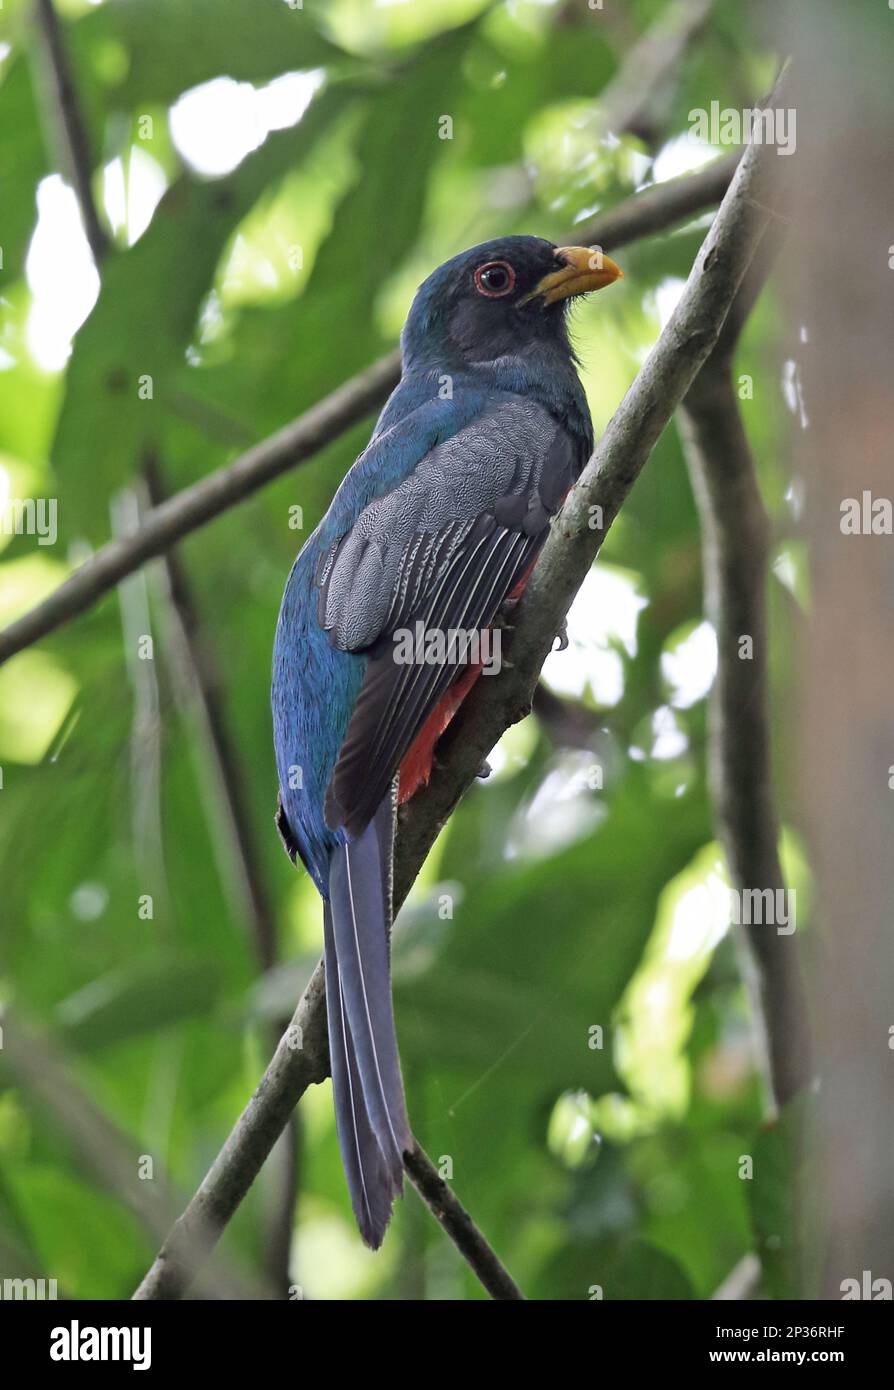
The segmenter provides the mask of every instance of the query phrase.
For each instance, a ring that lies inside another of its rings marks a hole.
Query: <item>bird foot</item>
[[[485,758],[481,764],[476,774],[476,779],[485,780],[490,777],[492,770],[491,766]]]
[[[557,640],[558,644],[555,650],[559,651],[563,651],[567,649],[569,645],[569,640],[567,628],[567,620],[563,620],[562,624],[557,633]]]

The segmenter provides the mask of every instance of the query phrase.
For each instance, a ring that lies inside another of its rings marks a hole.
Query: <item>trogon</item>
[[[391,878],[396,808],[429,779],[436,742],[481,671],[466,658],[471,634],[484,632],[524,587],[555,514],[593,448],[592,426],[568,333],[567,310],[573,298],[611,284],[622,272],[609,258],[589,248],[562,247],[531,236],[511,236],[481,244],[441,264],[418,289],[401,336],[402,374],[365,449],[344,478],[325,516],[299,553],[286,585],[275,637],[272,702],[279,789],[278,828],[293,862],[300,857],[323,899],[329,1045],[339,1143],[354,1212],[364,1241],[376,1249],[381,1243],[403,1175],[402,1156],[411,1142],[395,1034],[390,982]],[[396,635],[411,632],[460,633],[435,659],[396,658]]]

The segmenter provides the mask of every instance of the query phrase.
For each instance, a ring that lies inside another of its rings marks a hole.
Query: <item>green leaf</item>
[[[240,316],[230,362],[193,373],[192,387],[219,410],[234,412],[263,433],[284,423],[373,359],[389,345],[376,326],[375,303],[419,235],[428,182],[439,161],[453,158],[452,142],[439,140],[439,118],[450,107],[473,31],[468,27],[431,42],[401,69],[399,79],[377,88],[363,104],[361,129],[354,152],[355,180],[339,204],[330,233],[319,250],[308,287],[300,298],[278,309],[251,309]]]
[[[148,1031],[157,1031],[171,1024],[210,1011],[216,999],[219,983],[209,963],[170,960],[153,969],[140,964],[117,970],[95,980],[61,1002],[56,1011],[58,1020],[71,1044],[81,1051],[100,1049]]]
[[[662,1250],[640,1239],[625,1243],[605,1242],[577,1242],[557,1253],[541,1272],[529,1293],[530,1297],[542,1299],[606,1301],[633,1300],[686,1300],[694,1297],[694,1290],[679,1264]]]
[[[66,27],[74,62],[102,88],[106,106],[136,111],[148,103],[170,103],[182,92],[221,74],[258,84],[287,71],[320,67],[344,55],[323,36],[311,12],[302,8],[294,9],[280,0],[115,0]]]
[[[15,57],[0,80],[0,188],[2,192],[2,208],[0,212],[0,246],[2,250],[2,268],[0,272],[0,287],[5,287],[23,274],[25,255],[37,217],[36,194],[38,183],[49,171],[31,71],[24,57]]]
[[[9,1167],[7,1177],[30,1227],[35,1248],[39,1251],[42,1277],[57,1279],[59,1293],[82,1299],[107,1298],[129,1298],[155,1248],[134,1219],[118,1202],[55,1165],[17,1162]]]
[[[268,186],[284,175],[303,155],[344,102],[342,90],[324,94],[295,128],[276,132],[229,177],[208,183],[184,174],[165,194],[146,233],[130,250],[111,252],[103,267],[103,283],[98,305],[76,337],[53,453],[65,495],[61,511],[66,541],[82,533],[97,540],[108,532],[108,496],[138,473],[145,452],[158,447],[168,418],[178,407],[178,375],[195,330],[199,309],[212,284],[219,257],[237,225]],[[92,484],[86,491],[81,484],[88,475]]]

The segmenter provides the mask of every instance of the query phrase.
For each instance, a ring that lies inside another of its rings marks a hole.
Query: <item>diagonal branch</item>
[[[108,248],[108,239],[100,221],[92,190],[93,169],[88,135],[83,120],[59,22],[52,0],[34,0],[34,20],[41,74],[46,92],[46,100],[40,105],[53,125],[53,139],[59,148],[61,164],[71,180],[83,220],[85,233],[94,259],[98,264]]]
[[[542,663],[606,533],[659,438],[716,343],[724,321],[770,219],[772,193],[768,173],[773,147],[753,146],[747,150],[700,251],[682,297],[561,511],[521,601],[512,650],[512,665],[495,680],[478,683],[442,742],[442,765],[428,786],[405,808],[400,821],[395,862],[395,909],[402,904],[433,842],[463,792],[472,784],[483,760],[507,727],[528,713]],[[291,1111],[308,1086],[328,1076],[323,969],[319,964],[255,1093],[135,1295],[139,1298],[178,1297],[188,1288],[197,1267],[191,1234],[195,1228],[211,1239],[220,1235],[254,1180]],[[440,1218],[455,1239],[450,1213]],[[780,82],[773,100],[778,101],[784,84]]]
[[[669,180],[651,185],[625,199],[587,223],[575,228],[571,240],[584,245],[598,245],[607,253],[647,236],[665,231],[676,224],[713,208],[724,197],[741,156],[741,151],[737,150],[730,154],[714,160],[696,173],[681,175]]]
[[[435,1166],[415,1140],[413,1147],[403,1155],[406,1170],[422,1198],[478,1276],[483,1286],[493,1299],[502,1301],[523,1300],[524,1296],[509,1274],[501,1264],[448,1184],[440,1175]]]
[[[221,469],[186,488],[151,511],[136,535],[107,543],[44,600],[0,632],[0,664],[89,609],[120,580],[293,467],[306,461],[381,406],[399,379],[400,357],[395,350],[343,384],[298,418]],[[659,232],[716,205],[728,186],[739,157],[738,151],[694,174],[681,176],[637,193],[588,224],[582,224],[569,234],[569,240],[597,245],[608,252],[642,237]]]
[[[30,1108],[49,1116],[72,1150],[82,1168],[94,1178],[98,1188],[122,1204],[140,1224],[152,1241],[163,1238],[183,1199],[154,1159],[141,1149],[142,1141],[119,1128],[83,1089],[57,1044],[43,1035],[19,1009],[5,1006],[0,1013],[2,1023],[4,1080],[7,1072],[18,1082]],[[267,1282],[253,1282],[216,1256],[201,1279],[202,1296],[229,1300],[273,1298],[277,1292]],[[149,1159],[152,1163],[151,1174],[144,1170]]]
[[[772,255],[761,255],[752,267],[716,347],[690,389],[680,413],[681,434],[702,525],[705,610],[718,638],[718,670],[711,702],[709,768],[715,812],[732,882],[742,901],[744,893],[785,892],[778,850],[779,824],[775,803],[771,762],[765,591],[769,550],[769,527],[733,382],[733,359],[743,324],[765,280]],[[783,1105],[808,1081],[810,1072],[807,1008],[798,964],[796,936],[778,933],[772,922],[752,921],[751,911],[742,914],[749,949],[743,967],[767,1068],[771,1105]],[[747,659],[742,659],[742,638],[750,638]]]

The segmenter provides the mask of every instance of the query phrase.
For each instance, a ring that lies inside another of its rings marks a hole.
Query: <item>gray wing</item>
[[[359,833],[373,815],[423,724],[463,667],[467,646],[461,645],[443,663],[402,664],[394,660],[394,632],[422,622],[426,630],[479,632],[491,624],[509,593],[530,568],[546,536],[550,519],[575,479],[582,462],[568,434],[544,408],[518,398],[490,412],[432,450],[397,488],[366,507],[350,530],[321,557],[317,571],[319,621],[337,648],[370,653],[365,677],[327,794],[325,812],[330,827],[344,826],[351,835]]]

